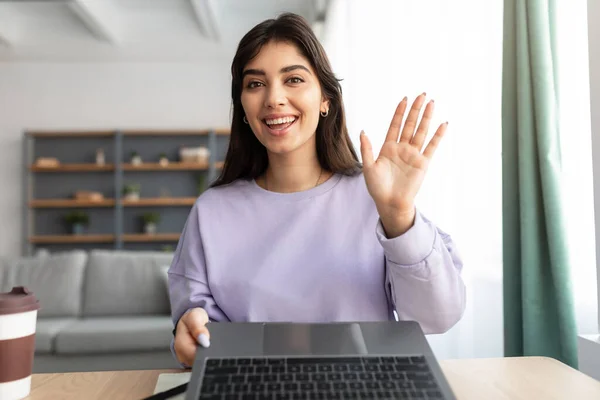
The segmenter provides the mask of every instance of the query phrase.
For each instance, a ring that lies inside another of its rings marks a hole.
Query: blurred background
[[[464,276],[469,291],[466,317],[447,334],[428,337],[439,358],[490,357],[503,355],[502,288],[502,178],[501,161],[502,29],[503,1],[267,0],[74,0],[70,1],[0,1],[0,255],[16,257],[41,249],[112,248],[171,251],[193,201],[217,172],[226,148],[231,108],[230,65],[240,38],[257,23],[286,11],[298,13],[310,22],[342,83],[349,130],[358,150],[359,132],[364,129],[378,150],[397,104],[405,95],[411,100],[424,91],[437,102],[433,124],[449,121],[449,130],[434,159],[417,203],[421,210],[454,238],[465,261]],[[558,18],[562,107],[564,173],[578,332],[597,332],[597,315],[589,104],[586,3],[562,1]],[[77,191],[102,193],[104,206],[85,207],[51,201],[65,199]],[[90,220],[84,235],[76,238],[61,221],[73,210],[83,210]],[[191,166],[182,163],[181,148],[209,149],[211,155]],[[114,199],[133,191],[128,185],[138,185],[138,195],[147,205],[131,205]],[[73,172],[63,168],[68,162],[80,166]],[[146,222],[156,222],[156,232],[146,230]],[[50,158],[48,166],[34,164],[41,158]],[[161,168],[162,152],[170,164]],[[104,152],[104,164],[98,161],[100,147]],[[93,134],[82,139],[78,134]]]

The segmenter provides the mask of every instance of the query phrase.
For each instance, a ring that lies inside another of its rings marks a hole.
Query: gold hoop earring
[[[248,124],[249,123],[245,115],[243,118],[243,122],[246,124]]]
[[[320,114],[323,118],[327,117],[329,113],[329,110],[324,111],[326,112],[321,111]]]

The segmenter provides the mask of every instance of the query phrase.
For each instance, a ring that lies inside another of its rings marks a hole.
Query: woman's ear
[[[330,107],[330,103],[328,99],[324,98],[322,98],[320,109],[320,112],[325,113],[327,113],[328,112]]]

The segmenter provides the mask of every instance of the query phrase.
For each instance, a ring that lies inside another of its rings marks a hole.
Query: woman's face
[[[284,42],[270,42],[263,46],[258,55],[244,67],[241,100],[245,115],[256,137],[271,153],[282,154],[290,153],[300,149],[306,149],[315,152],[315,133],[321,113],[328,110],[329,104],[323,97],[317,76],[307,60],[294,45]]]

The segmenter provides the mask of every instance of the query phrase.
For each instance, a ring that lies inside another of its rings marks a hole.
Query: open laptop
[[[214,399],[364,399],[456,399],[445,378],[418,323],[409,321],[329,323],[306,324],[302,323],[210,323],[211,343],[209,349],[199,347],[186,393],[185,400]]]

